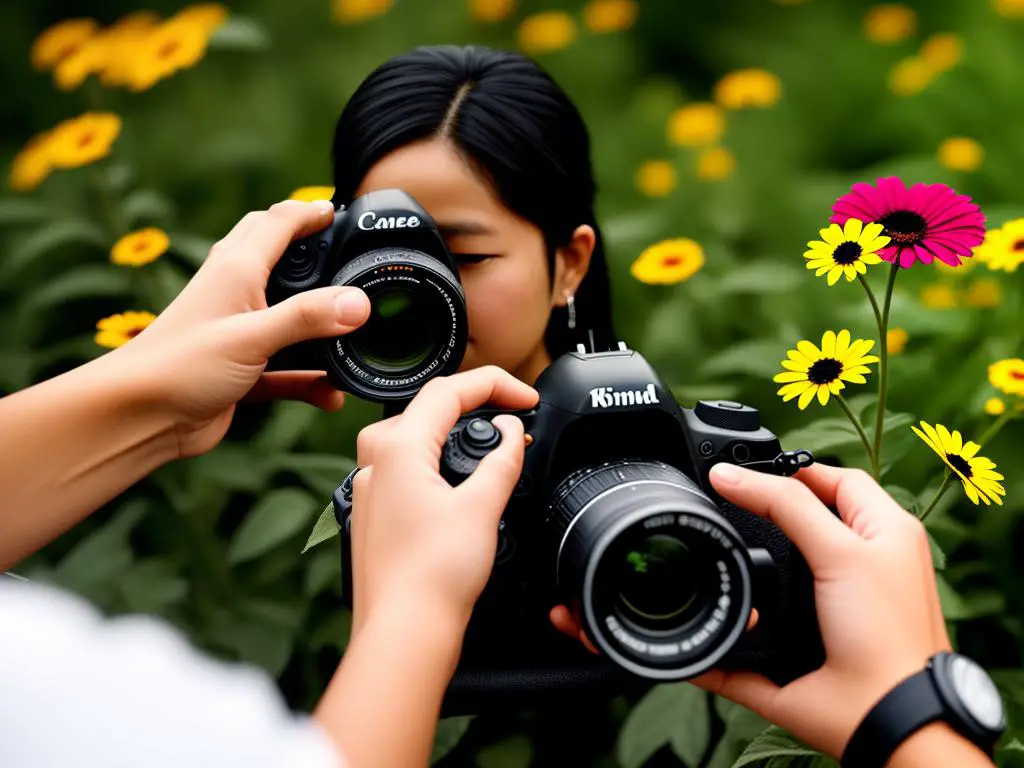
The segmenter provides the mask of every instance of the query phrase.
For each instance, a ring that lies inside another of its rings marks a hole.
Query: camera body
[[[698,402],[693,409],[680,407],[646,360],[621,344],[618,351],[569,353],[554,361],[535,384],[541,396],[537,407],[520,413],[528,441],[522,473],[502,518],[494,568],[471,619],[454,683],[481,692],[519,687],[538,693],[574,685],[573,680],[599,677],[607,684],[688,679],[714,667],[752,669],[782,684],[820,666],[824,659],[813,598],[813,579],[804,559],[785,535],[769,521],[725,502],[712,488],[707,476],[714,463],[725,461],[785,476],[814,461],[807,451],[783,452],[777,437],[759,423],[757,410],[734,402]],[[440,471],[453,486],[466,478],[501,438],[489,420],[500,411],[480,410],[462,418],[448,435]],[[587,634],[603,653],[597,658],[552,629],[548,612],[557,603],[577,607]],[[352,473],[333,497],[341,532],[344,600],[352,606],[349,530]],[[756,628],[745,631],[753,607],[760,613]]]
[[[266,291],[267,305],[273,305],[302,292],[329,286],[351,285],[366,291],[371,303],[371,316],[363,326],[347,336],[299,343],[281,351],[270,359],[267,370],[324,370],[335,387],[377,402],[409,400],[430,377],[454,373],[463,361],[468,333],[465,301],[456,263],[433,219],[409,194],[396,188],[370,192],[337,209],[332,224],[323,231],[291,243],[270,274]]]

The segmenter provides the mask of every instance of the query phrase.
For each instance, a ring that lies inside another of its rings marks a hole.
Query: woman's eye
[[[493,258],[493,254],[473,254],[455,253],[453,255],[456,261],[461,264],[476,264],[487,260]]]

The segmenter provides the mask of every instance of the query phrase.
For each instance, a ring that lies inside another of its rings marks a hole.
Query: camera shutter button
[[[472,419],[460,433],[461,447],[469,454],[480,459],[500,442],[500,432],[494,427],[492,423],[484,419]]]

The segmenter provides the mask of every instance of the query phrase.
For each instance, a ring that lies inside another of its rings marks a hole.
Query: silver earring
[[[573,294],[569,294],[567,298],[568,323],[568,327],[571,331],[576,328],[576,314],[575,303]]]

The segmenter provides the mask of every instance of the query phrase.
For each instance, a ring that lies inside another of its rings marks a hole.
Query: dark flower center
[[[149,247],[149,243],[144,240],[141,240],[135,243],[133,250],[137,253],[140,253],[144,251]]]
[[[133,328],[126,331],[125,335],[127,339],[133,339],[142,332],[143,328]]]
[[[813,363],[809,369],[807,375],[808,380],[815,385],[824,385],[835,381],[839,376],[843,369],[842,363],[836,359],[830,358],[823,358]]]
[[[86,132],[81,135],[78,142],[78,147],[82,149],[88,147],[96,138],[95,133],[91,132]]]
[[[1011,249],[1011,250],[1016,251],[1024,251],[1024,237],[1015,241]]]
[[[1013,379],[1021,381],[1024,381],[1024,372],[1020,371],[1010,371],[1009,376]]]
[[[959,455],[946,453],[946,461],[958,472],[970,480],[972,474],[968,461]]]
[[[163,59],[169,58],[173,55],[180,49],[181,45],[179,40],[171,39],[162,45],[157,54],[158,58]]]
[[[681,257],[675,256],[671,256],[663,259],[662,264],[663,267],[674,267],[680,265],[682,261]]]
[[[834,262],[838,265],[849,265],[854,263],[858,260],[862,253],[862,248],[859,243],[847,241],[842,243],[835,248],[832,256]]]
[[[927,233],[927,223],[923,216],[913,211],[899,210],[888,214],[881,218],[880,222],[884,228],[883,234],[889,236],[894,244],[901,247],[912,246],[922,241]]]

